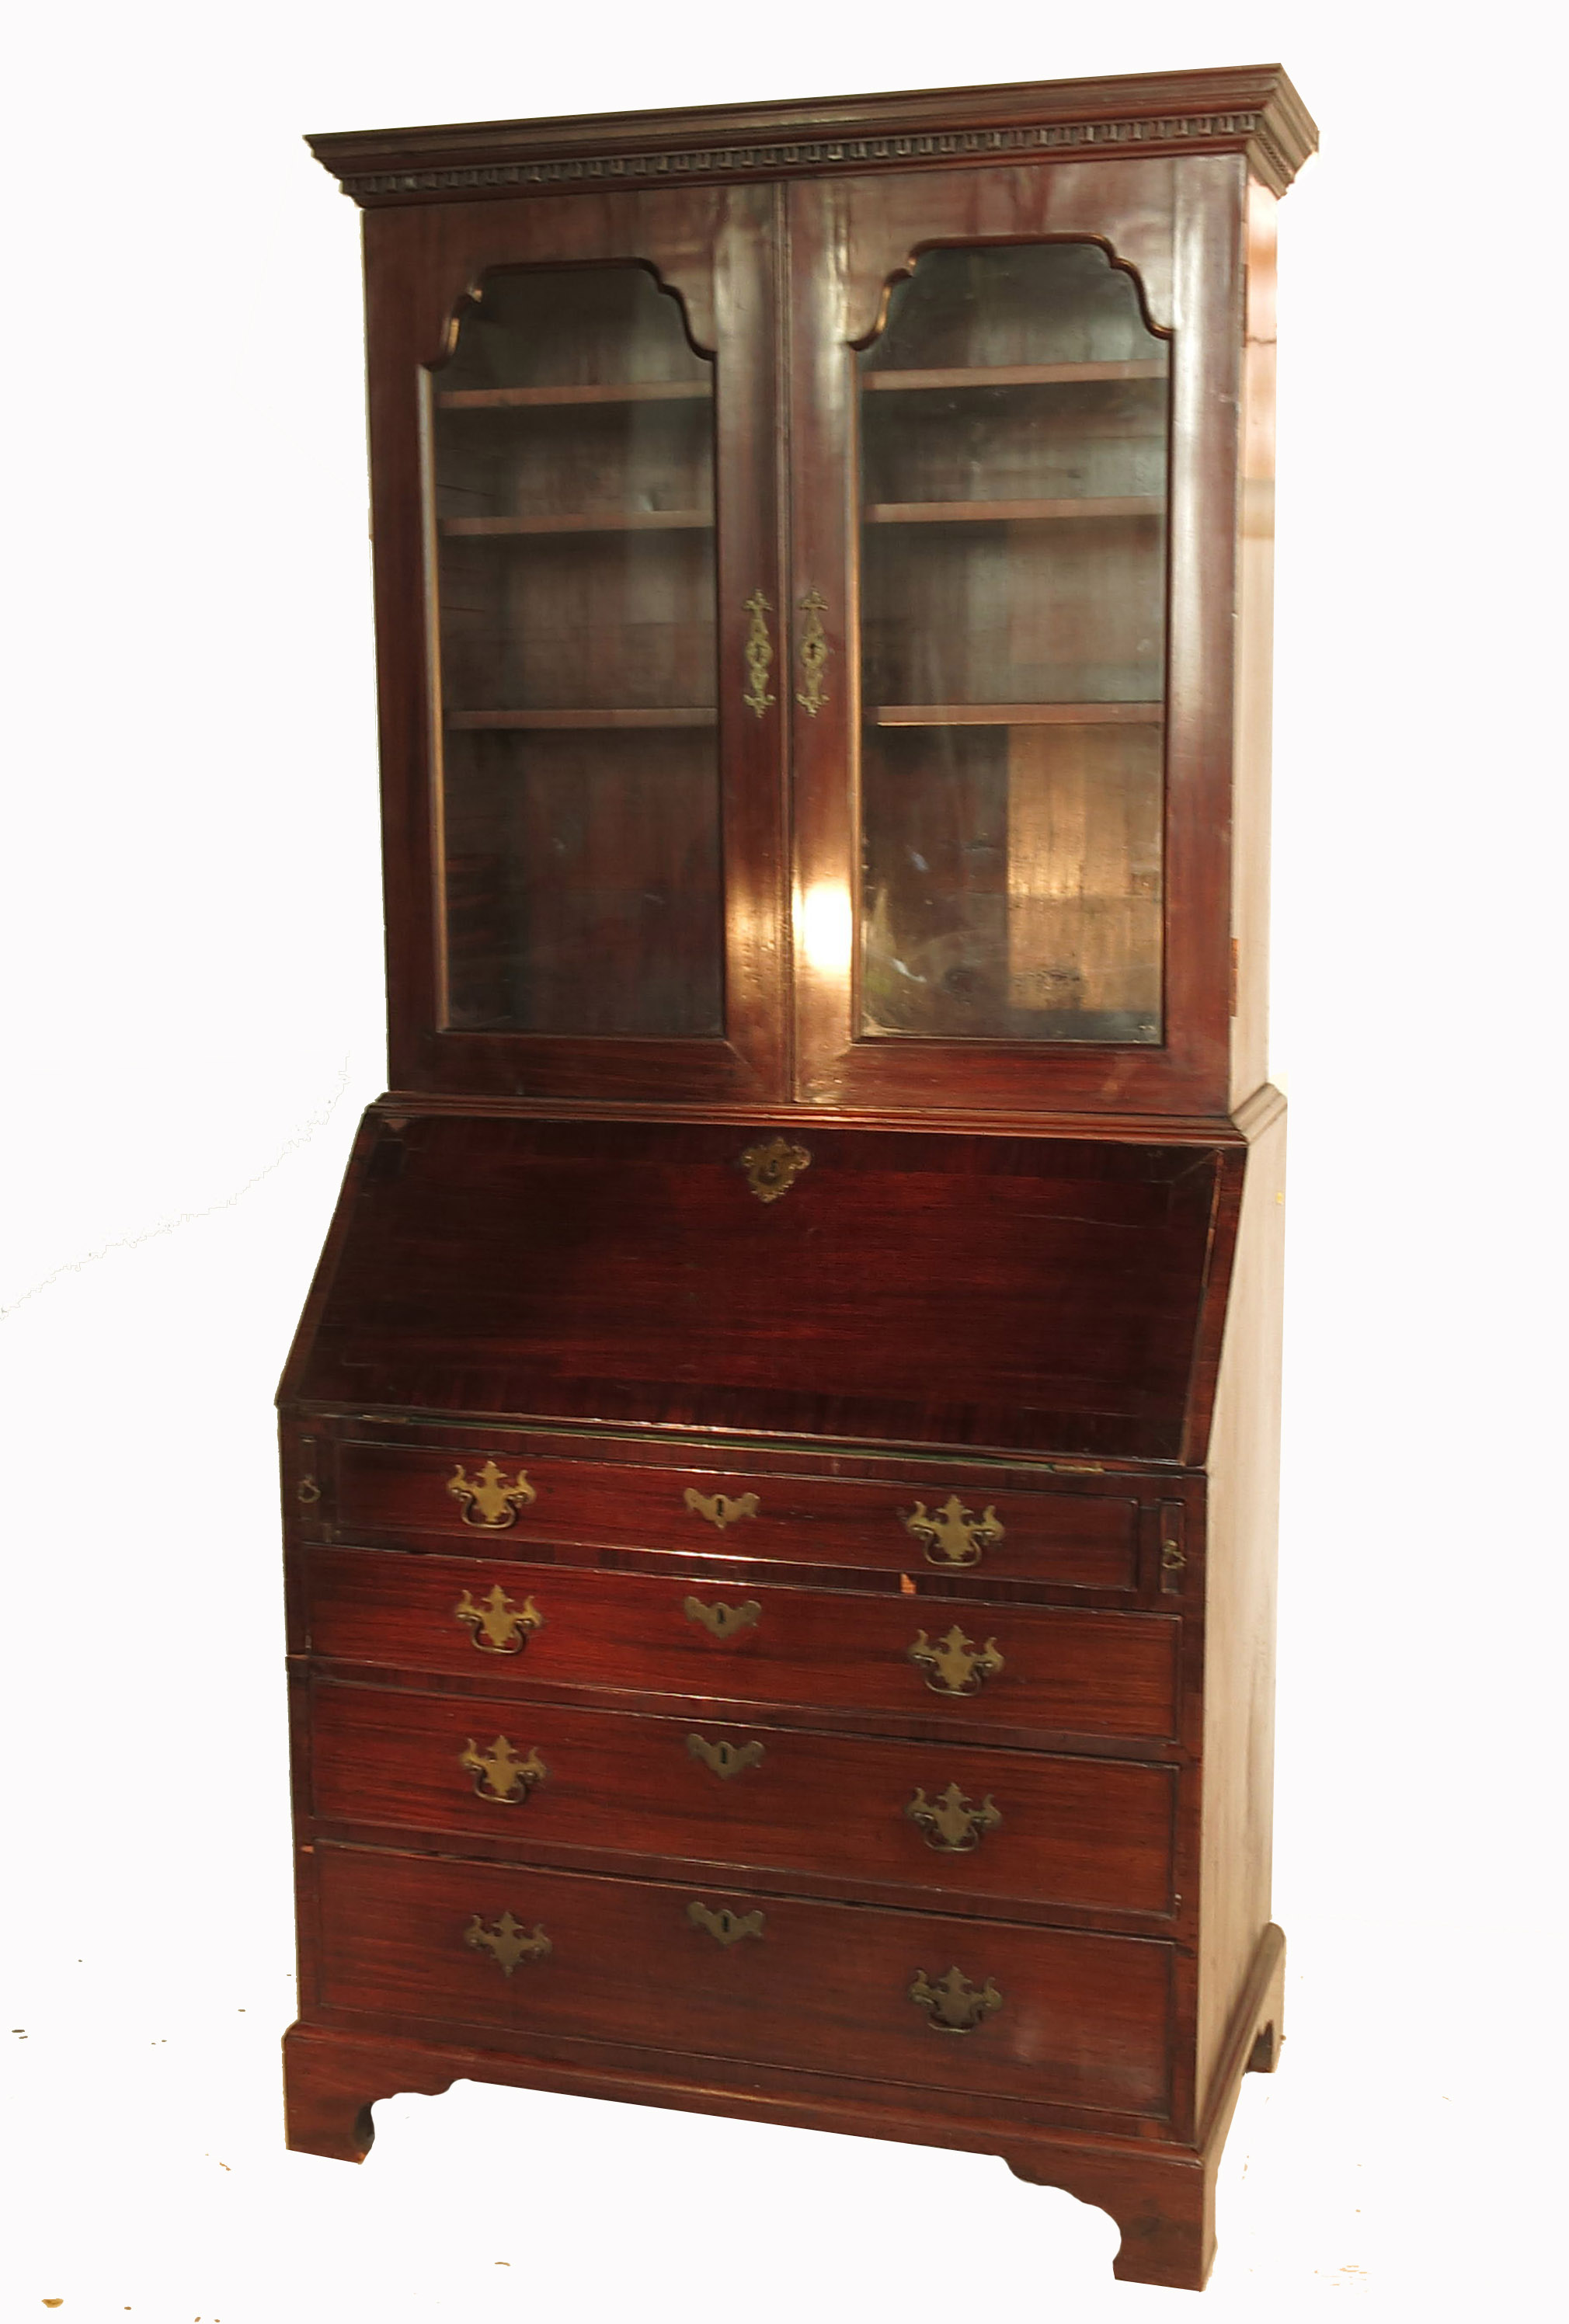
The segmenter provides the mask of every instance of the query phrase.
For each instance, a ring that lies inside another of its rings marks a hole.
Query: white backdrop
[[[1110,2222],[979,2159],[473,2088],[384,2105],[364,2171],[281,2153],[275,2038],[292,2013],[272,1394],[359,1111],[384,1079],[356,215],[299,143],[301,131],[1284,60],[1324,139],[1282,211],[1274,1057],[1294,1106],[1276,1902],[1291,1946],[1285,2063],[1246,2084],[1224,2174],[1212,2317],[1278,2319],[1350,2300],[1385,2318],[1547,2313],[1536,2266],[1560,2191],[1545,2148],[1558,2028],[1542,1858],[1563,1494],[1547,1462],[1561,1297],[1549,1261],[1558,1211],[1548,879],[1561,847],[1557,459],[1539,447],[1564,371],[1544,168],[1518,156],[1551,70],[1534,18],[1503,5],[1462,54],[1438,21],[1387,9],[1128,0],[1114,14],[855,1],[766,14],[697,0],[656,9],[276,0],[265,10],[95,1],[14,30],[5,173],[9,809],[3,1390],[12,1896],[4,2056],[17,2082],[6,2315],[203,2324],[613,2316],[857,2324],[881,2308],[1015,2318],[1173,2312],[1187,2296],[1110,2283]]]

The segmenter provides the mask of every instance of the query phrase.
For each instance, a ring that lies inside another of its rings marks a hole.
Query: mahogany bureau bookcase
[[[376,2098],[470,2078],[986,2152],[1115,2216],[1124,2277],[1200,2288],[1211,2261],[1215,2167],[1243,2071],[1276,2061],[1284,1950],[1268,1906],[1283,1101],[1265,1082],[1275,206],[1316,136],[1284,74],[1273,67],[707,110],[318,136],[312,149],[364,208],[392,1088],[366,1114],[281,1391],[299,1855],[300,2017],[284,2045],[291,2143],[357,2160]]]

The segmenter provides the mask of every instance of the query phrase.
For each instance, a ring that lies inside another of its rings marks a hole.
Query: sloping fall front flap
[[[692,1428],[1168,1461],[1203,1444],[1219,1351],[1244,1157],[1240,1146],[793,1126],[779,1129],[382,1114],[374,1109],[363,1125],[281,1392],[281,1401],[354,1409],[655,1424]]]

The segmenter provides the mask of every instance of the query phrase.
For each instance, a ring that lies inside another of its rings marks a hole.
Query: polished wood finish
[[[534,1698],[430,1696],[319,1679],[311,1690],[311,1808],[325,1835],[408,1847],[417,1832],[460,1849],[584,1869],[705,1867],[711,1876],[742,1867],[748,1885],[788,1892],[802,1884],[839,1897],[1006,1909],[1011,1916],[1161,1934],[1179,1912],[1175,1852],[1178,1768],[1166,1765],[860,1738],[767,1724],[574,1709]],[[907,1811],[918,1795],[937,1799],[955,1783],[975,1808],[994,1801],[998,1821],[974,1844],[955,1849],[936,1845]],[[499,1734],[545,1762],[545,1777],[508,1800],[463,1762],[466,1746],[484,1752]],[[723,1744],[736,1757],[716,1770],[694,1742],[713,1752]]]
[[[324,1665],[444,1673],[485,1685],[498,1678],[544,1694],[607,1701],[634,1693],[651,1704],[728,1702],[761,1709],[790,1706],[900,1734],[917,1725],[983,1736],[997,1729],[1023,1741],[1112,1739],[1148,1747],[1178,1740],[1182,1626],[1167,1615],[981,1606],[955,1597],[914,1599],[902,1592],[820,1591],[748,1579],[718,1586],[697,1576],[585,1572],[568,1568],[350,1550],[311,1552],[305,1582],[310,1648]],[[993,1639],[1003,1665],[970,1692],[932,1684],[909,1655],[921,1633],[938,1639],[956,1625],[976,1648]],[[517,1654],[492,1651],[454,1615],[462,1597],[479,1602],[499,1585],[515,1604],[532,1601],[544,1623]],[[688,1609],[692,1600],[754,1609],[751,1622],[733,1637],[717,1640]]]
[[[667,1550],[676,1555],[725,1554],[738,1574],[772,1563],[900,1572],[959,1574],[974,1589],[1004,1579],[1121,1599],[1138,1591],[1147,1501],[1124,1489],[1020,1490],[1020,1471],[956,1460],[924,1475],[913,1470],[876,1479],[728,1464],[717,1450],[712,1462],[644,1466],[627,1455],[629,1447],[586,1437],[557,1451],[537,1432],[495,1432],[501,1466],[524,1462],[534,1499],[494,1532],[468,1521],[448,1487],[456,1471],[480,1463],[467,1446],[448,1450],[426,1442],[365,1442],[345,1434],[331,1464],[331,1538],[531,1557],[544,1545]],[[923,1538],[918,1528],[930,1504],[940,1511],[955,1494],[996,1525],[982,1545]],[[706,1513],[715,1498],[752,1504],[742,1516]]]
[[[1274,208],[1316,136],[1285,75],[1266,68],[570,121],[487,124],[313,138],[365,217],[392,1091],[367,1113],[281,1388],[301,2011],[285,2043],[290,2144],[358,2161],[379,2098],[475,2079],[983,2152],[1112,2213],[1123,2278],[1199,2289],[1213,2258],[1214,2174],[1242,2073],[1278,2060],[1284,1944],[1268,1913],[1284,1103],[1265,1084]],[[1010,991],[980,1032],[910,991],[886,1019],[861,959],[864,892],[901,854],[926,880],[1001,941]],[[976,290],[901,355],[897,286],[983,277],[964,253],[1038,250],[995,312]],[[1035,337],[1020,287],[1054,272],[1116,325]],[[1025,989],[1048,981],[1075,962],[1077,1029]],[[936,781],[955,807],[937,860],[920,818]],[[559,302],[550,348],[517,318]]]

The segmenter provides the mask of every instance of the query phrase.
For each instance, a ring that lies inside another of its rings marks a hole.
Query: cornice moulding
[[[1317,130],[1281,68],[1263,67],[640,114],[329,134],[309,137],[309,149],[358,203],[372,207],[675,183],[697,184],[890,168],[1001,163],[1048,157],[1111,158],[1236,152],[1273,191],[1282,194],[1317,144]]]

